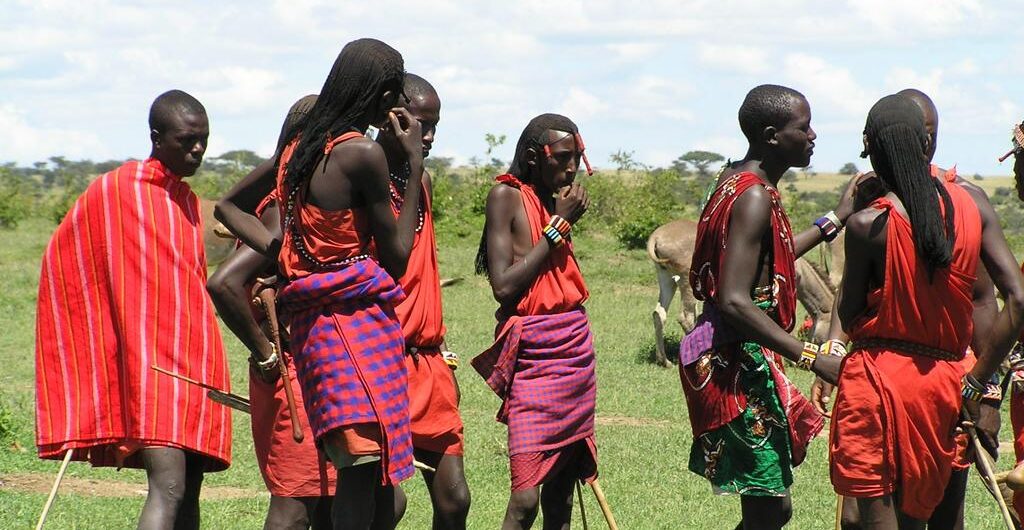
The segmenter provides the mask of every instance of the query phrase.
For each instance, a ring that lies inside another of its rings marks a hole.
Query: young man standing
[[[228,391],[227,364],[212,307],[205,293],[206,267],[198,199],[183,179],[196,173],[206,149],[209,127],[205,109],[194,97],[178,89],[159,95],[149,111],[151,154],[145,161],[131,161],[93,181],[55,231],[43,257],[37,316],[36,370],[37,380],[37,441],[40,457],[59,459],[71,450],[73,459],[90,461],[93,465],[145,468],[149,486],[138,528],[199,528],[199,495],[204,472],[226,469],[230,463],[231,423],[228,407],[208,400],[205,390],[152,370],[156,366]]]
[[[739,124],[750,145],[744,158],[725,167],[700,216],[690,278],[695,297],[706,302],[698,324],[680,346],[680,373],[694,437],[688,468],[708,479],[716,492],[741,495],[742,519],[738,529],[778,529],[785,525],[791,515],[792,468],[804,459],[808,442],[821,430],[823,418],[784,375],[781,356],[834,380],[839,358],[818,354],[818,346],[801,342],[790,335],[795,320],[795,259],[822,241],[834,238],[851,212],[852,185],[847,188],[838,207],[800,234],[793,234],[776,185],[787,169],[809,165],[816,135],[810,125],[811,115],[808,101],[796,90],[776,85],[760,85],[748,93],[739,111]]]
[[[508,173],[498,177],[487,198],[485,226],[477,259],[477,271],[487,273],[498,304],[496,342],[471,363],[503,401],[497,419],[507,424],[512,491],[502,528],[508,530],[531,528],[540,507],[543,511],[544,528],[568,528],[572,510],[573,486],[577,480],[593,480],[598,473],[594,435],[594,411],[596,392],[595,361],[592,336],[583,304],[589,296],[574,255],[570,230],[589,207],[589,198],[575,178],[585,146],[575,124],[563,115],[545,114],[532,119],[521,134]]]

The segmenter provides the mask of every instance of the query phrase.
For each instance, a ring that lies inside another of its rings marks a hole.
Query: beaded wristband
[[[571,224],[563,218],[557,215],[552,215],[548,223],[543,229],[543,235],[550,241],[552,245],[557,247],[563,244],[566,238],[569,234],[571,230]]]
[[[847,355],[848,351],[844,341],[835,339],[831,339],[822,344],[818,353],[822,355],[829,355],[843,357]]]
[[[820,351],[820,346],[809,342],[804,342],[800,360],[797,363],[797,367],[810,371]]]
[[[826,216],[823,216],[812,223],[821,231],[823,238],[826,242],[831,242],[838,236],[839,228],[833,221]]]
[[[845,226],[835,213],[834,211],[829,211],[823,216],[832,222],[838,230],[843,230],[841,229]]]
[[[984,396],[986,390],[984,385],[981,385],[974,377],[967,373],[962,380],[962,397],[965,399],[977,402],[981,402]]]
[[[543,234],[547,240],[548,239],[552,246],[558,247],[564,243],[564,239],[559,231],[555,228],[549,224],[544,227]]]
[[[459,365],[459,359],[458,355],[454,352],[450,351],[443,351],[442,354],[443,359],[448,366],[453,370],[457,369]]]

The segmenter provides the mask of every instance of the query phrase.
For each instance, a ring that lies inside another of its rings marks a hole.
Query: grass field
[[[733,528],[739,518],[738,499],[712,496],[704,480],[685,469],[691,438],[677,372],[648,363],[654,347],[649,315],[658,294],[653,272],[642,251],[622,251],[609,236],[586,231],[577,240],[578,255],[592,295],[588,307],[595,334],[598,363],[597,438],[603,487],[622,529]],[[8,318],[0,337],[0,489],[0,528],[32,528],[59,463],[36,459],[33,438],[34,404],[33,342],[35,301],[40,256],[54,225],[42,219],[30,219],[14,232],[4,233],[0,254],[0,313]],[[467,440],[466,468],[473,499],[469,527],[475,530],[499,527],[509,489],[504,427],[493,420],[499,401],[468,366],[457,372],[463,393],[462,408]],[[68,485],[51,512],[48,528],[133,528],[144,499],[144,474],[131,470],[96,469],[74,462],[68,471]],[[465,277],[466,281],[444,290],[449,347],[462,353],[464,361],[487,346],[492,335],[494,303],[485,280],[471,272],[478,234],[475,230],[469,236],[438,235],[443,277]],[[269,502],[252,453],[248,416],[234,414],[234,457],[231,469],[207,476],[203,504],[204,528],[260,528]],[[793,490],[794,514],[790,529],[817,529],[833,527],[835,500],[828,478],[826,444],[821,437],[813,443],[806,463],[797,469]],[[998,511],[974,476],[969,488],[967,529],[1000,529]],[[404,483],[410,503],[400,529],[429,529],[429,500],[419,477]],[[232,336],[225,334],[235,389],[246,389],[246,352]],[[591,529],[604,528],[594,497],[586,493]],[[810,385],[810,376],[798,371],[794,377],[802,389]],[[1013,451],[1000,459],[1000,469],[1011,466]],[[1005,427],[1001,439],[1009,441],[1009,427]]]

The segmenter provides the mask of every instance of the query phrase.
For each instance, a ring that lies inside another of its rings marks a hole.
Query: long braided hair
[[[397,50],[378,40],[366,38],[349,42],[340,52],[312,108],[289,130],[279,142],[280,146],[287,145],[297,138],[298,143],[286,166],[284,185],[286,196],[281,199],[285,201],[284,225],[291,233],[291,238],[298,251],[308,260],[318,266],[327,265],[308,253],[295,219],[296,200],[299,190],[305,188],[324,155],[324,149],[329,140],[349,131],[363,131],[375,118],[374,113],[378,111],[381,98],[386,91],[401,91],[405,73],[403,58]]]
[[[533,148],[538,155],[542,154],[543,146],[550,143],[546,134],[548,130],[562,131],[574,135],[578,134],[578,126],[570,119],[562,115],[550,113],[546,113],[535,117],[527,125],[522,132],[515,149],[514,155],[507,172],[526,184],[537,184],[533,179],[527,157],[527,150]],[[486,239],[487,227],[485,223],[475,262],[475,269],[478,274],[484,274],[488,273],[487,262],[487,243]]]
[[[868,149],[862,156],[870,154],[872,165],[876,172],[901,201],[908,214],[917,254],[925,263],[931,278],[937,269],[948,267],[952,261],[952,251],[955,235],[953,223],[954,213],[952,200],[943,182],[931,176],[927,156],[928,138],[921,109],[909,98],[899,95],[889,95],[878,101],[869,112],[864,132]]]

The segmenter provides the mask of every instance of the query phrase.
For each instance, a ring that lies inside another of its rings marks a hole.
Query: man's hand
[[[845,224],[847,219],[855,210],[854,206],[858,184],[864,175],[863,173],[858,173],[848,181],[840,197],[834,212],[841,222]]]
[[[254,357],[250,356],[249,358],[250,370],[250,375],[256,378],[266,384],[270,385],[274,385],[280,376],[279,363],[275,363],[270,367],[266,369],[261,369],[258,365]]]
[[[423,139],[421,125],[405,108],[397,107],[389,111],[388,118],[391,124],[390,131],[398,140],[409,158],[422,157],[423,147],[422,143]]]
[[[824,415],[828,415],[828,405],[831,401],[835,386],[826,382],[819,377],[816,377],[810,389],[810,395],[811,401],[817,411]]]
[[[578,182],[574,183],[560,190],[555,200],[555,214],[563,218],[571,224],[575,224],[581,218],[588,208],[590,203],[588,195],[586,191]]]
[[[813,372],[820,378],[826,382],[835,385],[837,382],[843,357],[834,355],[818,355],[811,367]]]

